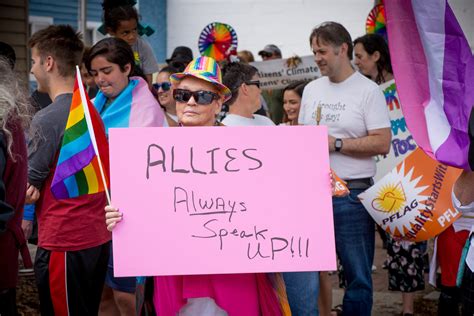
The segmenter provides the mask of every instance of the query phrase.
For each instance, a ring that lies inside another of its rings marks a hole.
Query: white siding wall
[[[0,41],[4,42],[12,46],[15,51],[16,57],[16,62],[15,69],[21,76],[24,81],[27,77],[28,63],[27,36],[28,32],[27,28],[28,24],[28,0],[0,0]]]
[[[366,18],[374,3],[372,0],[248,0],[168,0],[168,32],[167,36],[168,44],[168,57],[175,46],[184,45],[192,48],[196,56],[198,52],[197,43],[200,32],[209,23],[217,21],[230,24],[236,31],[239,39],[238,50],[248,49],[258,58],[257,53],[264,45],[272,43],[278,45],[281,49],[284,57],[288,57],[294,54],[307,55],[311,53],[308,38],[313,27],[324,21],[333,20],[342,23],[350,32],[353,39],[364,34]],[[474,45],[474,0],[451,0],[449,1],[469,40],[472,48]]]

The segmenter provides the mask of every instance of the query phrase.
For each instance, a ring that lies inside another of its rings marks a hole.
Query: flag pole
[[[94,150],[98,159],[98,163],[107,199],[109,205],[111,205],[111,199],[109,191],[107,187],[107,183],[101,159],[99,153],[95,137],[95,134],[90,114],[89,110],[88,105],[86,94],[84,90],[84,85],[83,85],[79,67],[76,64],[76,77],[78,81],[80,95],[86,121],[89,131]]]

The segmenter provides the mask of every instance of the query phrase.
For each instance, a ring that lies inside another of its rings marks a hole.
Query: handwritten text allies
[[[195,153],[195,149],[191,147],[186,150],[188,158],[181,156],[177,157],[175,146],[171,146],[168,153],[162,146],[156,144],[149,144],[147,151],[146,179],[150,179],[150,168],[157,168],[163,172],[190,174],[199,174],[203,175],[212,174],[216,174],[220,172],[237,172],[245,170],[253,171],[262,168],[263,164],[261,160],[256,157],[257,149],[253,148],[238,149],[234,148],[221,149],[219,146],[208,150]],[[201,165],[196,165],[198,160]],[[178,167],[178,161],[182,164]],[[195,155],[201,155],[196,158]]]

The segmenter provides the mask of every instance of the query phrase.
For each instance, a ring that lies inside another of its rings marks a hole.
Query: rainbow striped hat
[[[224,97],[226,101],[231,98],[231,92],[229,88],[222,83],[222,76],[220,68],[217,62],[213,58],[204,56],[200,56],[191,61],[187,66],[183,73],[176,73],[171,75],[170,80],[173,84],[179,83],[184,77],[188,76],[192,76],[197,78],[211,83],[216,86]]]

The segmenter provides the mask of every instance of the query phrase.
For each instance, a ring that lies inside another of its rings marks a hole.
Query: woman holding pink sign
[[[149,313],[159,315],[244,315],[248,316],[269,315],[282,315],[278,300],[265,274],[249,274],[173,276],[161,276],[146,279],[144,289],[138,292],[138,312],[145,314]],[[175,100],[179,126],[220,126],[216,119],[220,111],[223,103],[230,98],[231,92],[223,83],[220,68],[214,59],[207,57],[198,57],[191,62],[182,73],[173,74],[170,78],[175,88],[173,94]],[[115,207],[109,206],[105,210],[107,228],[111,231],[122,219],[122,215]]]

